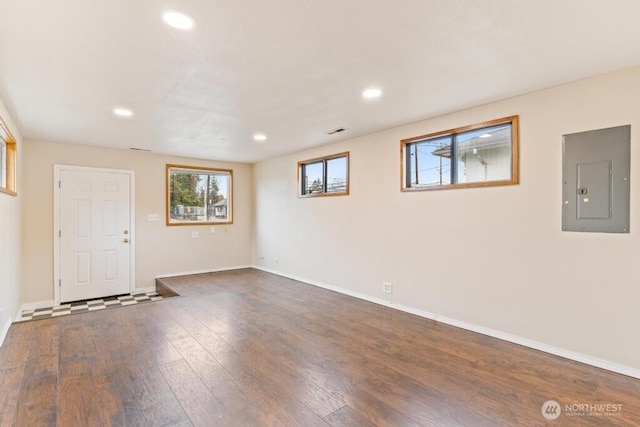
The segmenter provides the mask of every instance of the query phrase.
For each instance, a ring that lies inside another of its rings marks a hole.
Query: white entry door
[[[131,216],[132,175],[129,171],[99,172],[81,169],[60,169],[58,175],[59,257],[59,303],[98,298],[106,296],[131,293],[131,243],[132,239]]]

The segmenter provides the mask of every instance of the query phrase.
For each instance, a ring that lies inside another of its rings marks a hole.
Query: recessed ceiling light
[[[133,114],[132,110],[125,108],[119,108],[119,107],[113,109],[113,112],[116,116],[121,117],[128,118],[133,116]]]
[[[362,92],[362,96],[367,99],[373,99],[377,98],[381,96],[382,92],[379,88],[368,88]]]
[[[492,136],[492,134],[486,133],[481,135],[480,134],[479,138],[488,138]]]
[[[164,11],[162,17],[166,24],[174,28],[185,30],[190,30],[195,26],[195,22],[193,18],[188,15],[181,12],[175,11]]]
[[[254,133],[253,139],[260,142],[265,141],[267,139],[266,135],[259,133],[255,134]]]

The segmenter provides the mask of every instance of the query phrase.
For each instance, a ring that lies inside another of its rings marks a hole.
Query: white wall
[[[0,344],[1,344],[12,320],[16,318],[20,304],[20,284],[21,242],[21,205],[23,196],[22,177],[22,171],[23,143],[18,130],[4,103],[0,98],[0,113],[17,141],[17,184],[18,196],[12,196],[0,192],[0,309],[4,309],[0,323]]]
[[[136,175],[136,233],[135,240],[136,262],[136,288],[141,289],[155,286],[155,276],[246,266],[251,264],[252,165],[246,164],[217,162],[159,155],[150,153],[101,148],[91,146],[55,143],[26,140],[24,146],[24,184],[22,288],[22,302],[26,304],[52,301],[54,296],[53,279],[53,165],[58,164],[134,170]],[[215,226],[215,234],[210,233],[210,226],[197,225],[166,227],[165,222],[165,167],[167,163],[208,167],[217,167],[233,170],[233,224]],[[148,221],[148,214],[160,214],[160,221]],[[200,237],[196,240],[191,238],[191,231],[199,231]]]
[[[424,311],[579,354],[640,372],[640,273],[637,268],[640,251],[640,177],[634,173],[640,169],[640,67],[618,72],[538,92],[264,162],[254,165],[254,225],[253,264],[283,273]],[[407,193],[400,193],[400,139],[408,138],[512,115],[520,115],[520,185],[514,186]],[[632,151],[631,234],[561,233],[561,176],[562,134],[632,124]],[[350,196],[303,199],[296,198],[296,161],[350,150],[351,173]],[[382,281],[394,283],[394,294],[382,294]]]

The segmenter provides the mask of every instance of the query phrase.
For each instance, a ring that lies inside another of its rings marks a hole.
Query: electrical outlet
[[[383,292],[385,293],[392,294],[393,290],[393,286],[391,282],[383,282]]]
[[[191,235],[192,239],[200,238],[199,237],[199,232],[197,231],[192,231]]]
[[[279,258],[275,258],[274,261],[274,265],[279,266]]]
[[[159,214],[149,214],[148,217],[148,221],[158,221],[159,219]]]
[[[215,234],[215,227],[213,226],[210,227],[210,232],[211,234]]]

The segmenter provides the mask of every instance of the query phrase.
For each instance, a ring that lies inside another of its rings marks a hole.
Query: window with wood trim
[[[401,140],[402,174],[402,191],[409,191],[509,185],[518,184],[518,115],[482,123]]]
[[[348,195],[349,191],[349,153],[345,152],[329,156],[302,161],[298,163],[298,176],[299,180],[298,184],[300,197],[328,196]]]
[[[16,174],[16,169],[17,147],[15,139],[9,130],[4,120],[0,116],[0,192],[6,193],[12,195],[17,195]]]
[[[166,221],[167,225],[228,224],[232,223],[233,204],[232,187],[232,170],[174,165],[168,164],[166,168],[167,190],[167,204]]]

